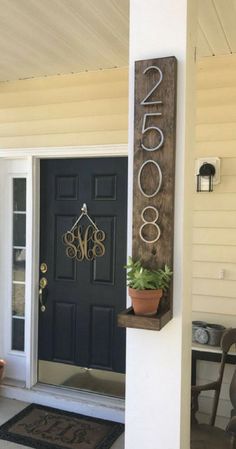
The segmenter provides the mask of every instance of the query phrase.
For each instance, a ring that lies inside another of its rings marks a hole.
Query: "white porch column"
[[[191,302],[191,291],[190,287],[191,275],[191,198],[194,181],[193,160],[191,153],[194,143],[194,126],[193,122],[194,100],[194,57],[196,10],[196,0],[130,0],[130,86],[129,139],[130,165],[130,202],[132,193],[133,126],[134,60],[154,58],[174,55],[178,61],[177,120],[176,166],[174,260],[174,316],[171,322],[159,332],[135,329],[127,329],[127,374],[126,397],[126,426],[125,449],[189,449],[190,390]],[[129,217],[129,254],[131,254],[131,208]]]

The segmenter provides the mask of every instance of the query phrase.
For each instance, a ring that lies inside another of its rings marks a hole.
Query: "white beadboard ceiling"
[[[92,70],[128,66],[129,5],[129,0],[0,0],[0,81],[10,80]],[[226,55],[236,52],[236,0],[199,0],[197,56],[201,57],[218,55]]]
[[[236,0],[199,0],[198,23],[198,36],[197,53],[198,57],[226,55],[236,52]]]
[[[57,74],[124,66],[128,66],[129,0],[0,0],[0,81]]]

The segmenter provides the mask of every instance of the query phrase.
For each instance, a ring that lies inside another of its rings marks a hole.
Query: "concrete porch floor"
[[[0,397],[0,426],[22,410],[28,405],[27,403],[14,400]],[[4,440],[0,440],[0,449],[22,449],[27,447],[25,446],[24,446],[6,441]],[[124,449],[124,435],[123,433],[116,441],[111,448],[112,449]]]

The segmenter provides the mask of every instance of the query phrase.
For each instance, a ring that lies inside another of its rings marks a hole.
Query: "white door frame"
[[[28,171],[27,208],[28,221],[27,230],[27,242],[28,246],[27,251],[26,295],[25,298],[25,344],[26,366],[26,388],[31,389],[37,382],[38,346],[38,291],[39,243],[40,215],[40,159],[66,158],[99,157],[117,157],[128,156],[128,144],[113,145],[82,146],[78,147],[65,147],[59,148],[55,147],[45,148],[36,148],[14,149],[0,150],[0,158],[9,159],[23,159],[27,160]]]

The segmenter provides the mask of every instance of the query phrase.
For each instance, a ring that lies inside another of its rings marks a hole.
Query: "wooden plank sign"
[[[155,269],[162,267],[167,264],[173,269],[174,201],[175,165],[175,140],[176,118],[176,95],[177,61],[175,57],[167,57],[155,59],[138,61],[135,64],[135,107],[134,130],[134,168],[133,213],[133,260],[143,260],[145,267]]]

